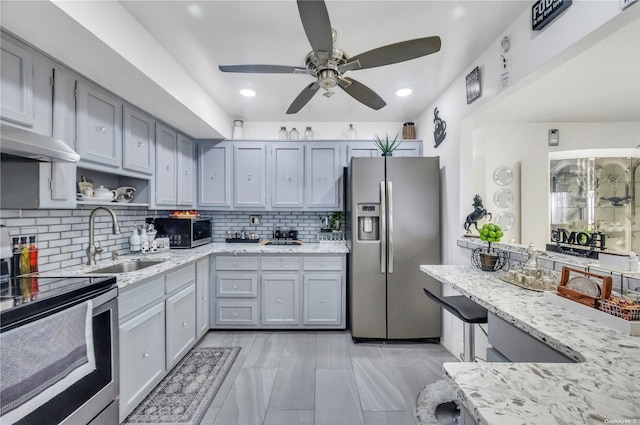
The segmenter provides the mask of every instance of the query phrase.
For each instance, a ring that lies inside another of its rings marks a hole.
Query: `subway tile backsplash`
[[[8,227],[11,237],[36,235],[36,244],[39,250],[39,268],[42,272],[81,264],[86,261],[86,250],[89,238],[89,216],[93,208],[82,208],[65,210],[22,210],[6,209],[0,210],[0,223]],[[243,230],[257,233],[261,239],[271,239],[274,226],[291,226],[298,230],[298,237],[305,243],[317,243],[317,234],[322,226],[321,217],[326,216],[328,212],[311,212],[271,211],[267,212],[221,211],[198,210],[202,216],[213,218],[213,237],[215,242],[224,242],[227,230],[234,232]],[[112,252],[124,254],[129,252],[129,238],[135,226],[144,224],[146,217],[167,216],[169,211],[149,210],[143,207],[109,206],[116,212],[121,230],[121,235],[111,235],[111,218],[107,213],[101,212],[95,217],[95,239],[104,250],[103,254],[98,254],[98,259],[110,258]],[[251,215],[260,215],[260,226],[249,225]]]

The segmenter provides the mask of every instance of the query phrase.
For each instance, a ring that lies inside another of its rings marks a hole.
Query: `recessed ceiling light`
[[[254,90],[248,89],[244,89],[240,90],[241,95],[242,95],[246,97],[252,97],[256,95],[256,93]]]
[[[462,6],[456,6],[453,11],[452,14],[453,18],[456,19],[461,18],[466,13],[466,9]]]
[[[412,92],[412,90],[408,88],[404,88],[396,91],[396,95],[402,97],[410,95]]]
[[[202,16],[202,11],[199,5],[197,4],[191,4],[187,6],[187,10],[189,13],[190,14],[195,17],[199,17]]]

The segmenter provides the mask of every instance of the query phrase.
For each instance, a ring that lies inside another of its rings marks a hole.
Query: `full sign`
[[[572,4],[572,0],[538,0],[532,7],[532,30],[539,30],[543,28],[547,25],[561,13],[568,8]]]

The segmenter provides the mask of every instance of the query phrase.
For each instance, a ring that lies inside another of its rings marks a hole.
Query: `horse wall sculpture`
[[[493,215],[484,208],[482,199],[480,195],[476,194],[473,202],[474,211],[469,214],[466,218],[465,222],[464,227],[467,233],[471,233],[470,226],[473,224],[478,232],[479,230],[477,224],[477,222],[483,218],[488,215],[490,221]]]

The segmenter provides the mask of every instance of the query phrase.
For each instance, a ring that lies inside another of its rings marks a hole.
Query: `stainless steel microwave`
[[[153,222],[157,232],[156,238],[164,237],[169,238],[171,248],[191,248],[212,242],[212,236],[213,226],[211,218],[174,218],[168,217],[166,218],[148,218],[146,222]]]

